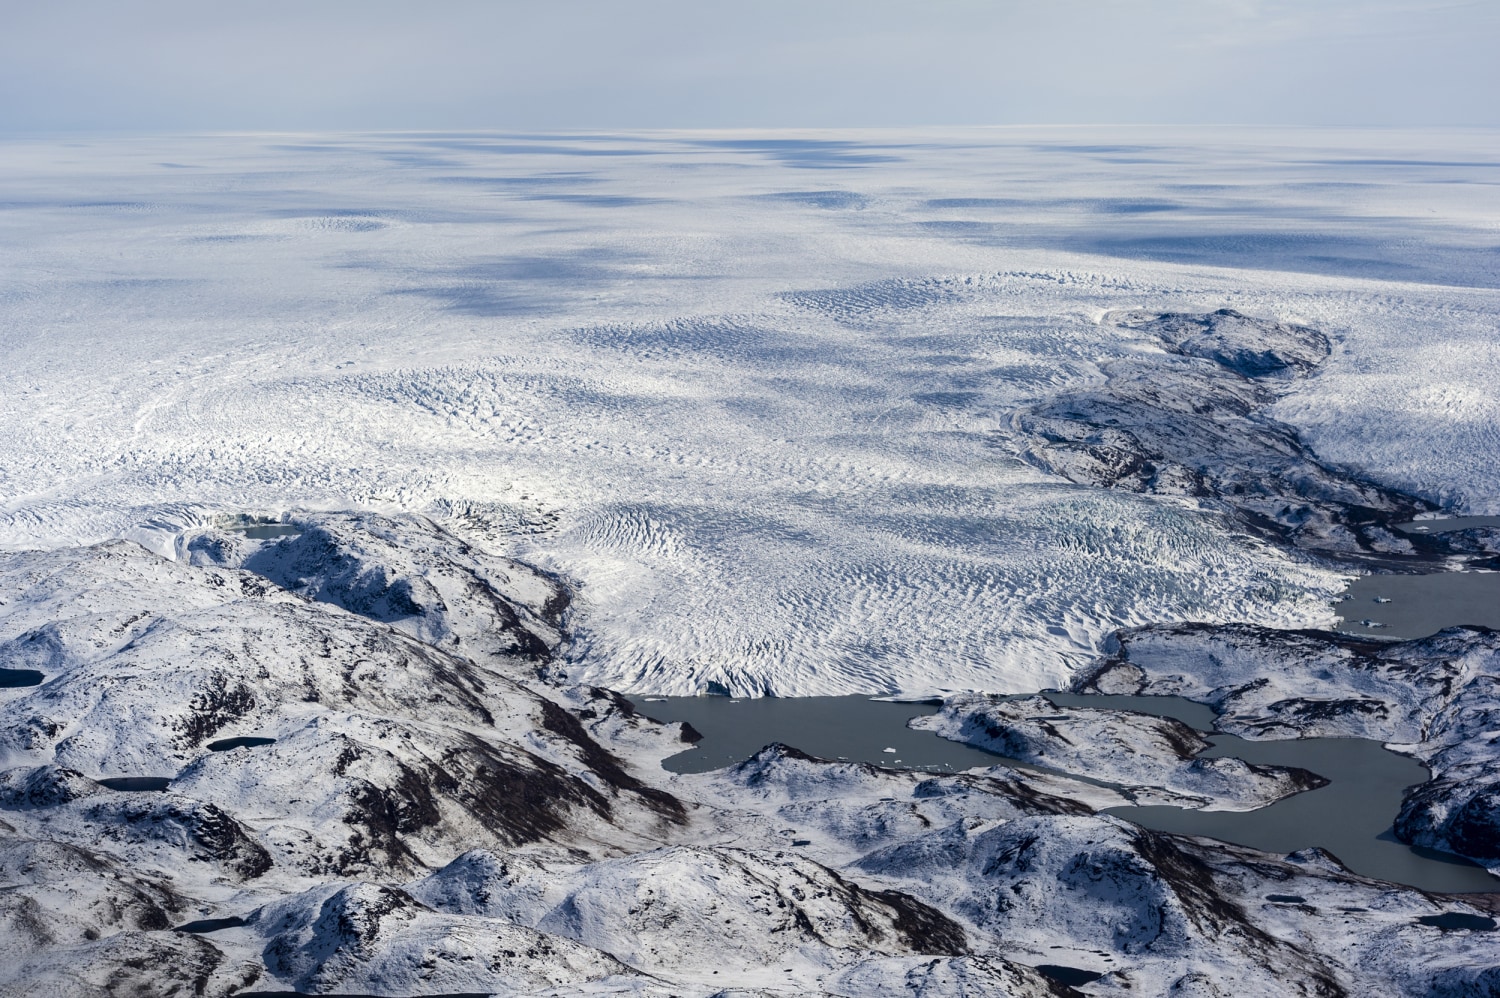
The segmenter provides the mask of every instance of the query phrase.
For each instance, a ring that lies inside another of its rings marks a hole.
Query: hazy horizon
[[[1336,0],[1313,8],[1280,0],[1174,0],[1158,3],[1068,0],[1043,6],[967,1],[838,3],[771,0],[740,8],[659,0],[624,5],[585,0],[538,5],[462,1],[420,10],[397,3],[269,3],[250,8],[208,8],[175,0],[116,5],[80,0],[12,11],[0,45],[0,134],[93,132],[720,129],[882,128],[969,125],[1211,125],[1500,126],[1494,46],[1500,39],[1500,8],[1476,3]]]

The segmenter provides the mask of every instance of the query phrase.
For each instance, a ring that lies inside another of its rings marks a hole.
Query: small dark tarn
[[[1298,895],[1276,894],[1267,894],[1264,899],[1275,903],[1288,904],[1306,904],[1306,898]]]
[[[237,916],[196,920],[176,927],[173,931],[184,933],[209,933],[225,929],[240,927],[246,924],[245,919]]]
[[[247,539],[260,540],[267,540],[287,536],[297,536],[304,532],[303,528],[297,525],[281,523],[273,524],[257,524],[240,528],[233,528],[238,532],[243,534]]]
[[[171,778],[165,777],[113,777],[98,779],[96,782],[110,790],[125,792],[156,792],[165,791],[171,782]]]
[[[225,739],[216,740],[208,743],[207,747],[210,751],[217,752],[229,751],[238,748],[251,748],[274,744],[278,739],[271,737],[245,736],[238,736]]]
[[[36,686],[41,684],[44,678],[43,673],[37,670],[0,668],[0,689],[17,688]]]
[[[1416,920],[1421,924],[1436,927],[1444,931],[1455,930],[1494,931],[1497,927],[1496,920],[1489,917],[1457,912],[1446,912],[1441,914],[1421,917]]]
[[[1104,973],[1057,965],[1038,965],[1034,968],[1044,976],[1055,983],[1070,987],[1089,984],[1103,977]]]

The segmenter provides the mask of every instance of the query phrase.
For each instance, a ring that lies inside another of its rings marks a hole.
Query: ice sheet
[[[1204,310],[1221,307],[1317,325],[1335,341],[1334,356],[1278,407],[1324,456],[1472,513],[1500,513],[1500,341],[1495,335],[1500,165],[1494,133],[997,129],[934,133],[224,136],[5,143],[0,221],[0,546],[53,546],[125,534],[167,552],[172,531],[231,512],[366,506],[426,511],[478,532],[523,529],[530,539],[506,551],[562,573],[580,587],[569,663],[575,677],[634,691],[690,693],[713,681],[739,693],[1010,691],[1057,684],[1118,625],[1190,618],[1295,625],[1331,620],[1338,578],[1247,540],[1187,501],[1102,492],[1051,479],[1015,460],[1009,412],[1097,378],[1099,360],[1158,348],[1095,320],[1108,309]]]

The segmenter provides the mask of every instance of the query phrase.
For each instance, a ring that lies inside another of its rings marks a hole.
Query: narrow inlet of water
[[[1463,516],[1413,521],[1394,525],[1395,530],[1406,533],[1438,533],[1480,528],[1500,527],[1500,516]]]

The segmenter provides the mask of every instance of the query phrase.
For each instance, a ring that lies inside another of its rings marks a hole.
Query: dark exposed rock
[[[1322,333],[1309,327],[1247,316],[1232,309],[1225,308],[1206,314],[1167,313],[1163,314],[1135,311],[1114,312],[1107,314],[1104,321],[1145,332],[1158,337],[1166,348],[1180,354],[1211,360],[1243,376],[1252,378],[1281,373],[1305,375],[1329,356],[1331,344]]]
[[[1500,779],[1487,780],[1481,775],[1476,774],[1467,779],[1435,779],[1418,788],[1406,798],[1394,826],[1395,835],[1403,841],[1458,854],[1491,867],[1500,866]]]
[[[253,711],[256,705],[254,693],[244,680],[220,670],[216,670],[203,677],[199,688],[190,701],[190,710],[179,722],[184,747],[195,747],[220,729]]]
[[[1245,317],[1228,309],[1206,315],[1118,313],[1111,317],[1121,325],[1153,334],[1184,360],[1126,359],[1105,366],[1105,383],[1054,398],[1011,417],[1026,442],[1020,456],[1041,469],[1085,485],[1196,498],[1234,517],[1247,532],[1331,559],[1375,561],[1391,565],[1460,553],[1476,543],[1433,535],[1397,535],[1390,526],[1436,509],[1429,501],[1375,484],[1321,460],[1301,441],[1294,429],[1270,417],[1269,408],[1284,387],[1273,375],[1308,373],[1328,355],[1327,339],[1313,329]]]
[[[914,953],[957,956],[968,952],[968,943],[963,927],[937,910],[900,891],[889,890],[868,893],[869,899],[885,905],[894,913],[893,928],[905,941],[906,946]]]
[[[633,793],[644,800],[664,818],[679,823],[686,819],[681,803],[668,792],[647,785],[624,770],[619,761],[586,733],[577,718],[549,700],[540,700],[541,722],[544,729],[561,736],[577,747],[579,756],[586,765],[617,790]]]

